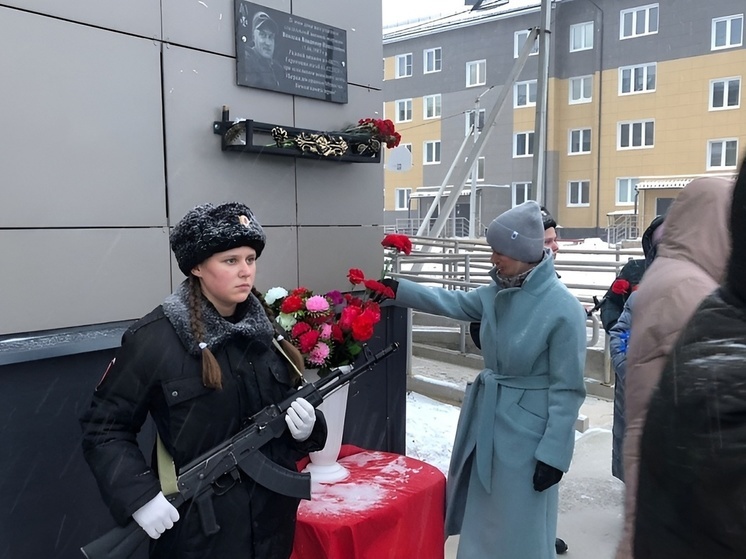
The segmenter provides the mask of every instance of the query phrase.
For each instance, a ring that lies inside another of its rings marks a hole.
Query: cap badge
[[[511,235],[511,239],[514,240],[519,236],[518,232],[517,231],[513,231]]]
[[[250,226],[250,222],[249,218],[245,215],[240,215],[238,218],[240,224],[247,228]]]

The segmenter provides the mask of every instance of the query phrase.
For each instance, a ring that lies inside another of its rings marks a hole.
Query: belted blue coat
[[[537,460],[566,472],[569,468],[574,447],[574,423],[585,396],[584,375],[586,348],[586,316],[581,304],[557,278],[549,252],[528,275],[521,287],[500,288],[494,269],[489,273],[495,282],[468,292],[430,287],[400,279],[396,297],[396,304],[469,322],[481,321],[480,340],[485,366],[467,393],[460,415],[448,474],[446,528],[447,535],[460,534],[458,559],[482,559],[498,556],[502,559],[554,559],[558,500],[558,485],[539,493],[534,490],[532,480]]]

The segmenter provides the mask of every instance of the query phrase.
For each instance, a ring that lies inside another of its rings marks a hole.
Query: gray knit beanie
[[[248,246],[255,249],[257,258],[262,254],[266,241],[265,233],[249,208],[244,204],[233,202],[215,206],[209,203],[197,206],[188,212],[174,227],[170,235],[170,243],[180,269],[188,277],[193,268],[214,254],[241,246]]]
[[[540,206],[534,201],[528,201],[503,213],[493,220],[488,228],[486,238],[488,243],[495,252],[525,263],[532,263],[540,261],[543,257],[544,245],[544,230]]]

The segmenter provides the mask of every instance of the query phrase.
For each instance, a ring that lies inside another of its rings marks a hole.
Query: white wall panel
[[[159,39],[161,30],[161,17],[159,3],[152,0],[128,0],[124,2],[116,0],[2,0],[0,6],[16,7],[25,11],[34,12],[77,22],[151,38]],[[0,20],[5,17],[0,11]],[[49,45],[45,40],[43,43]]]
[[[166,228],[130,228],[126,229],[80,229],[8,230],[0,231],[0,259],[3,263],[2,295],[0,300],[0,335],[102,323],[138,318],[160,303],[170,291],[170,276]]]
[[[0,8],[0,74],[2,81],[0,112],[0,127],[7,136],[0,151],[3,191],[14,193],[0,203],[0,227],[17,227],[162,225],[165,221],[162,118],[161,114],[159,45],[152,41],[5,8]]]

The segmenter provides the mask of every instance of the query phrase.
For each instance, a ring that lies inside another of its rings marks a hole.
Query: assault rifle
[[[284,416],[293,401],[301,396],[316,408],[332,392],[367,371],[398,348],[398,343],[394,342],[359,366],[347,373],[334,368],[329,375],[313,383],[307,383],[281,403],[268,406],[253,416],[248,426],[228,440],[208,451],[180,469],[177,481],[178,492],[165,497],[176,507],[191,499],[198,505],[204,504],[204,511],[212,512],[210,500],[214,491],[212,484],[225,474],[230,474],[237,480],[242,472],[264,487],[281,494],[298,498],[311,499],[311,482],[310,475],[289,470],[274,463],[259,451],[262,446],[283,433],[287,426]],[[125,559],[131,557],[142,543],[148,539],[148,534],[131,518],[126,525],[113,529],[80,549],[87,559]],[[214,513],[208,524],[213,533],[220,529],[215,522]]]

